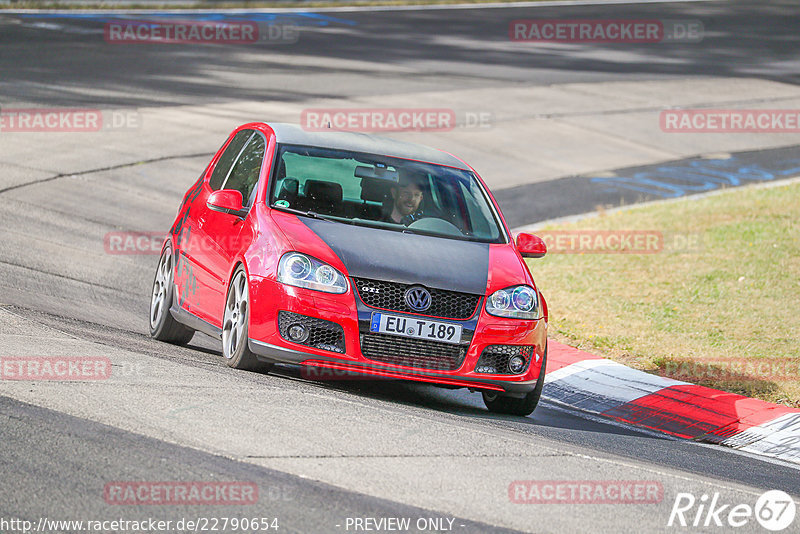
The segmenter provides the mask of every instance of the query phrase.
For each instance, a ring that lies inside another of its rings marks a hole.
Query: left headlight
[[[279,262],[277,276],[277,280],[282,283],[293,286],[306,288],[325,292],[341,294],[346,292],[348,288],[347,280],[340,272],[331,266],[310,256],[297,252],[290,252],[283,255]]]
[[[540,307],[537,293],[532,287],[525,285],[518,285],[496,291],[486,299],[486,311],[490,314],[496,316],[523,319],[539,319]]]

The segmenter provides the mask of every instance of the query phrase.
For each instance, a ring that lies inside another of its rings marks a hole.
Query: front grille
[[[451,371],[459,368],[466,354],[467,345],[459,345],[374,333],[361,333],[361,347],[362,355],[368,359],[396,365],[436,370],[444,370]]]
[[[368,306],[383,309],[415,314],[420,313],[407,306],[405,299],[406,290],[414,285],[359,278],[353,278],[354,284],[362,301]],[[431,306],[423,314],[436,317],[465,320],[473,316],[481,297],[477,295],[437,289],[428,289],[431,295]]]
[[[342,326],[336,323],[287,311],[279,311],[278,318],[278,323],[280,335],[288,341],[325,350],[342,353],[345,353],[344,332]],[[300,324],[306,327],[309,331],[309,335],[307,339],[301,342],[292,340],[288,335],[288,331],[291,326],[296,324]]]
[[[492,345],[485,348],[482,353],[475,368],[475,373],[502,374],[523,374],[528,368],[532,357],[534,353],[534,346],[497,345]],[[522,370],[517,373],[513,373],[508,367],[508,363],[510,358],[517,355],[521,356],[526,360]]]

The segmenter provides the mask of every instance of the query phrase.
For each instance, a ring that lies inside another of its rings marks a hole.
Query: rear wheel
[[[157,340],[177,344],[187,344],[192,338],[195,331],[175,320],[169,311],[174,299],[174,285],[173,266],[171,250],[168,246],[162,254],[158,264],[153,285],[150,310],[150,335]]]
[[[490,412],[522,416],[527,416],[533,413],[539,402],[543,388],[545,376],[545,371],[547,355],[547,349],[546,347],[539,376],[534,389],[529,392],[523,397],[519,398],[502,395],[501,393],[484,391],[482,394],[485,405]]]
[[[233,368],[244,370],[267,372],[273,365],[271,364],[260,362],[249,349],[248,344],[249,312],[249,286],[246,273],[243,267],[239,266],[233,276],[228,289],[223,319],[222,340],[224,356],[228,365]]]

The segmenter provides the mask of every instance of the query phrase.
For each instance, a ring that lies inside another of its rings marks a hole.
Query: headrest
[[[305,194],[306,198],[315,202],[329,204],[333,206],[341,204],[343,197],[343,190],[340,184],[333,182],[312,180],[308,180],[305,184]]]
[[[285,200],[290,202],[294,202],[297,198],[299,187],[299,180],[296,178],[292,178],[287,177],[283,181],[279,192],[277,196],[277,200]]]
[[[362,178],[361,183],[361,194],[360,196],[362,200],[383,203],[389,196],[391,187],[395,182],[388,180],[377,178]]]

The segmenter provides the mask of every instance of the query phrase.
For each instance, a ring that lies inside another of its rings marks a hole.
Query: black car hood
[[[301,217],[302,221],[331,248],[343,262],[350,276],[355,277],[390,281],[408,284],[420,284],[428,287],[482,295],[486,292],[489,263],[489,248],[488,244],[364,227],[333,222],[324,220]]]

